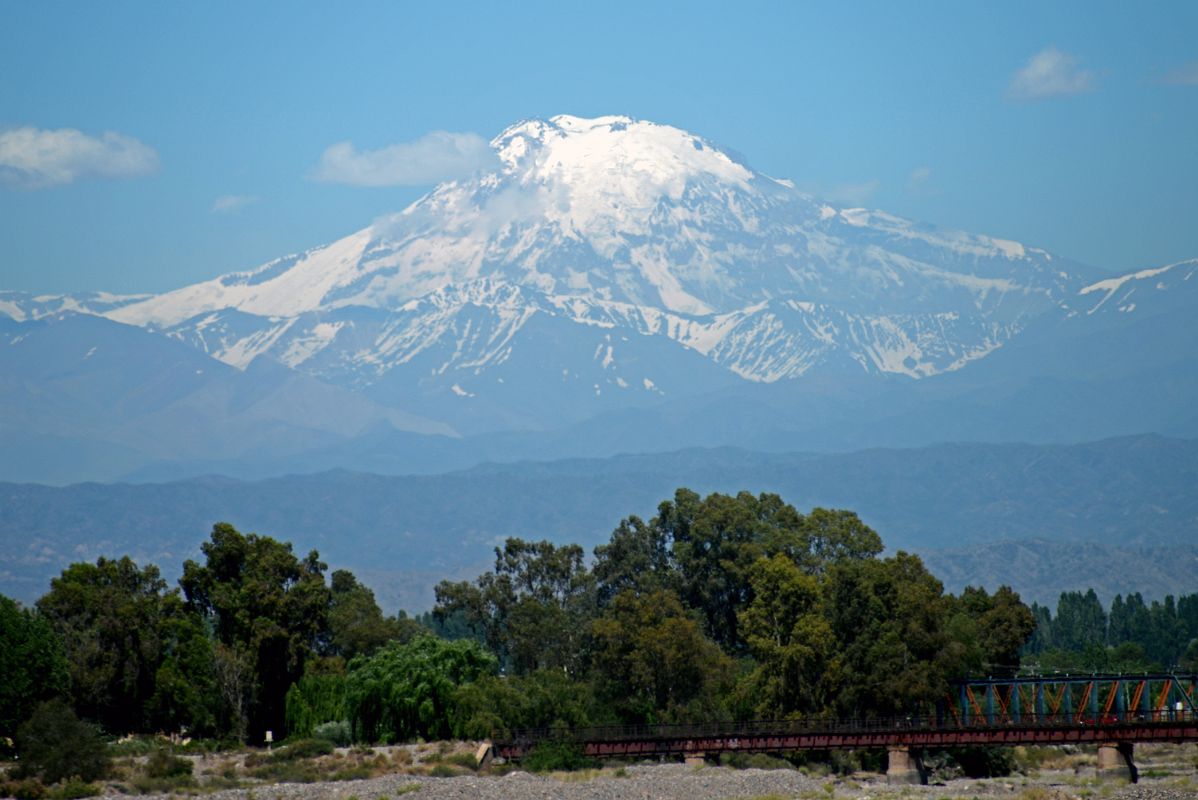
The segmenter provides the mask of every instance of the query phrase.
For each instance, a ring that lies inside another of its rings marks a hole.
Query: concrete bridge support
[[[1133,759],[1133,744],[1130,742],[1108,743],[1099,744],[1097,770],[1099,778],[1111,778],[1124,780],[1134,783],[1138,780],[1138,772]]]
[[[888,748],[888,764],[886,774],[887,782],[893,784],[923,784],[927,782],[926,773],[919,753],[906,746],[892,746]]]
[[[689,766],[701,766],[705,764],[705,753],[701,751],[689,751],[684,756],[684,763]]]

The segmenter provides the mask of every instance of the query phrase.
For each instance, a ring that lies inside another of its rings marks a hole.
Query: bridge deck
[[[539,741],[564,739],[580,745],[586,755],[596,757],[643,757],[727,752],[780,752],[784,751],[898,747],[933,748],[966,745],[1050,745],[1079,743],[1156,742],[1198,742],[1198,716],[1190,712],[1167,711],[1090,717],[1084,714],[1021,715],[1019,719],[995,724],[980,719],[968,724],[952,719],[895,718],[860,720],[776,720],[695,725],[616,726],[578,729],[564,734],[542,730],[521,731],[508,740],[494,743],[495,755],[510,759],[524,758]]]

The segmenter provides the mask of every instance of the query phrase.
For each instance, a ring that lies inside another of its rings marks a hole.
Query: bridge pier
[[[888,763],[886,773],[887,782],[893,784],[923,784],[927,783],[925,770],[919,753],[906,746],[892,746],[887,748],[888,752]]]
[[[1099,744],[1097,771],[1099,778],[1111,778],[1125,780],[1134,783],[1138,781],[1138,772],[1133,759],[1133,744],[1129,742],[1107,742]]]
[[[705,753],[702,751],[690,751],[684,754],[684,763],[689,766],[701,766],[705,764]]]

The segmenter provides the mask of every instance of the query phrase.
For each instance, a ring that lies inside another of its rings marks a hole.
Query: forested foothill
[[[850,511],[816,508],[805,515],[773,494],[708,495],[680,489],[648,520],[626,517],[590,556],[579,546],[512,538],[496,549],[494,567],[474,580],[438,584],[434,609],[416,617],[383,615],[371,591],[346,570],[330,572],[315,551],[299,557],[290,544],[216,524],[197,561],[186,561],[178,587],[169,587],[154,565],[140,566],[127,557],[69,565],[31,609],[0,596],[0,741],[21,756],[8,776],[10,793],[38,794],[29,786],[103,777],[109,767],[104,742],[129,735],[176,734],[208,749],[286,740],[323,751],[337,745],[503,737],[520,728],[801,717],[875,717],[919,713],[946,696],[953,677],[1013,675],[1027,670],[1198,668],[1198,594],[1147,605],[1134,593],[1104,610],[1095,593],[1063,593],[1056,610],[1026,605],[1008,587],[948,594],[917,556],[885,553],[881,537]],[[173,767],[166,753],[155,768],[167,775]]]

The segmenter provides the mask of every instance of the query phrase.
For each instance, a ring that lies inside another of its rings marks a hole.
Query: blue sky
[[[519,119],[537,116],[627,114],[685,128],[736,150],[753,166],[847,205],[867,205],[932,223],[1023,241],[1114,271],[1198,257],[1198,3],[752,3],[641,3],[110,3],[4,2],[0,56],[0,288],[53,292],[78,290],[161,291],[336,239],[419,197],[426,185],[363,186],[317,179],[325,150],[348,140],[358,152],[418,141],[434,130],[491,137]]]

